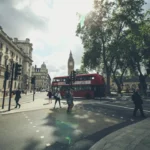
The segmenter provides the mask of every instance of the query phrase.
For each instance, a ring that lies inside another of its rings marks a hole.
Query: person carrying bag
[[[59,104],[59,105],[61,109],[61,102],[60,104],[61,96],[61,95],[59,91],[57,91],[54,96],[55,99],[54,110],[57,102],[58,100]]]

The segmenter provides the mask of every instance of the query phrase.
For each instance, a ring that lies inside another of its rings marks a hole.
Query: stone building
[[[35,86],[37,91],[45,90],[49,90],[51,87],[51,79],[49,74],[48,73],[48,69],[47,69],[45,64],[44,61],[40,68],[38,68],[36,67],[38,66],[32,67],[32,76],[35,76],[36,78],[36,82]]]
[[[123,85],[122,89],[125,91],[133,91],[133,89],[138,89],[139,87],[138,88],[139,81],[139,77],[137,76],[133,77],[124,77],[123,80]],[[112,81],[111,86],[111,90],[116,91],[117,91],[117,87],[115,82]],[[147,90],[150,90],[150,77],[147,77],[146,80],[147,86]]]
[[[22,72],[21,74],[16,81],[14,79],[12,89],[20,88],[23,90],[29,90],[31,89],[31,85],[30,80],[31,82],[31,78],[32,60],[32,50],[33,52],[32,45],[29,39],[27,39],[23,41],[21,41],[16,38],[14,40],[7,35],[3,30],[1,26],[0,29],[0,90],[3,91],[4,75],[6,68],[7,64],[10,69],[12,65],[12,64],[17,62],[17,63],[22,65]],[[10,84],[10,80],[8,80],[6,86],[6,91],[9,91]],[[11,71],[11,70],[12,69],[8,70]]]
[[[68,75],[69,75],[72,73],[70,72],[74,70],[74,64],[75,64],[72,54],[71,50],[70,53],[68,61]]]

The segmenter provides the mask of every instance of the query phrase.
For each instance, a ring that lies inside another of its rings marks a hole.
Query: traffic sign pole
[[[11,101],[12,91],[13,81],[14,67],[14,62],[12,66],[12,71],[11,80],[10,87],[9,98],[9,102],[8,111],[10,111]]]

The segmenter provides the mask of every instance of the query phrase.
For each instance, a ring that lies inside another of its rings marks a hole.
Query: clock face
[[[71,66],[73,66],[73,63],[71,62],[68,64]]]

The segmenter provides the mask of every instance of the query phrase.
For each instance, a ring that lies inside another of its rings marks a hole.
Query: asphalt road
[[[25,112],[0,116],[0,126],[1,124],[0,133],[0,150],[61,150],[86,150],[92,146],[96,142],[108,134],[128,125],[144,119],[139,116],[136,118],[132,118],[132,111],[133,105],[130,100],[126,101],[118,101],[114,102],[110,101],[105,101],[99,104],[84,104],[76,105],[73,110],[72,114],[66,114],[66,108],[51,110],[47,109]],[[144,102],[145,107],[149,110],[149,100]],[[26,100],[32,100],[32,94]],[[43,98],[42,93],[36,96]],[[147,112],[146,115],[149,116],[150,112]]]

